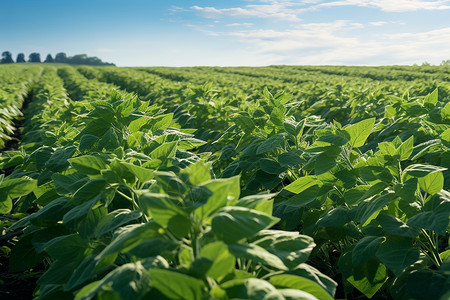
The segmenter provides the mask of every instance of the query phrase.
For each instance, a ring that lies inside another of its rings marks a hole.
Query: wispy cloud
[[[275,2],[275,1],[268,4],[252,5],[248,5],[241,7],[224,8],[206,7],[195,6],[189,7],[194,11],[202,16],[206,18],[215,18],[228,16],[237,17],[260,18],[269,18],[280,19],[286,21],[300,21],[300,18],[298,18],[299,10],[290,8],[291,4],[287,2]]]
[[[447,5],[450,1],[446,0],[438,1],[408,0],[344,0],[339,1],[334,1],[321,3],[310,7],[310,9],[316,9],[328,7],[345,6],[353,6],[375,8],[381,9],[382,11],[389,12],[402,12],[422,10],[443,10],[450,9],[450,5]]]
[[[254,25],[253,23],[230,23],[232,24],[228,24],[225,26],[232,27],[250,27]]]

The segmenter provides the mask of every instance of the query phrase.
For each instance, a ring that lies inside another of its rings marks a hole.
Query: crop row
[[[32,92],[33,100],[25,112],[24,134],[19,151],[5,151],[0,158],[1,168],[14,167],[13,174],[0,178],[1,211],[9,220],[21,219],[15,223],[1,221],[11,238],[20,237],[10,254],[10,271],[20,272],[43,265],[45,270],[37,282],[36,295],[41,299],[62,298],[221,299],[241,298],[268,299],[321,299],[367,297],[406,299],[447,299],[450,282],[449,216],[450,118],[449,87],[437,82],[427,85],[427,77],[413,72],[409,76],[417,79],[406,94],[404,80],[391,83],[356,78],[365,70],[359,70],[348,85],[334,75],[316,75],[323,70],[314,69],[313,79],[296,91],[286,67],[270,67],[282,74],[269,90],[264,85],[266,76],[258,68],[253,75],[245,69],[232,69],[229,73],[201,68],[200,74],[179,69],[169,76],[169,69],[143,69],[72,67],[46,67]],[[203,84],[208,74],[210,78],[220,78],[217,83]]]

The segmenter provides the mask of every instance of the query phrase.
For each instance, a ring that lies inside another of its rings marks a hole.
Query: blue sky
[[[450,0],[328,0],[230,0],[224,1],[202,0],[71,0],[0,0],[0,51],[12,51],[14,59],[19,51],[24,53],[39,52],[43,58],[49,53],[65,52],[69,55],[85,53],[122,66],[187,66],[202,65],[235,66],[244,65],[259,66],[275,64],[316,65],[369,65],[420,64],[425,61],[438,65],[443,59],[450,59]]]

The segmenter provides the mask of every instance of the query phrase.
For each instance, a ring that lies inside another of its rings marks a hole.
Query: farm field
[[[137,67],[133,68],[74,66],[59,64],[16,64],[0,66],[0,299],[79,299],[450,299],[450,66],[347,67],[341,66],[197,67]]]

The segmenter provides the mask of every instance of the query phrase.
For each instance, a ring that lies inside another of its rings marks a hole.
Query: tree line
[[[65,52],[61,52],[56,54],[54,58],[49,53],[43,63],[62,63],[78,65],[108,65],[113,66],[116,64],[104,62],[99,58],[97,57],[90,57],[85,54],[79,54],[72,56],[67,56]],[[34,63],[42,63],[40,53],[34,52],[28,55],[28,60],[25,60],[25,56],[23,53],[19,53],[15,61],[14,60],[11,52],[7,51],[2,52],[2,57],[0,61],[1,64],[14,63],[27,63],[25,62]]]

